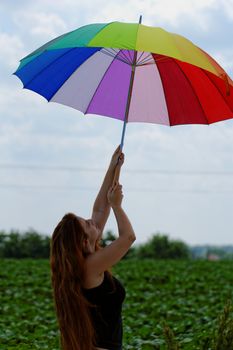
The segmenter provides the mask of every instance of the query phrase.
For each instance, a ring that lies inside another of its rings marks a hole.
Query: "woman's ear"
[[[88,247],[88,239],[86,238],[84,238],[83,243],[83,247],[84,251],[87,251]]]

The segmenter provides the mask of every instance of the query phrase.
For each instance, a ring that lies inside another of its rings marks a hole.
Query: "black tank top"
[[[121,312],[122,310],[122,304],[124,300],[125,296],[125,290],[123,286],[118,279],[112,276],[113,280],[106,271],[105,273],[103,282],[99,286],[89,289],[82,289],[84,295],[89,302],[95,306],[90,308],[90,312],[92,321],[96,334],[97,341],[96,346],[98,347],[105,348],[111,350],[122,350],[122,340],[123,332]]]

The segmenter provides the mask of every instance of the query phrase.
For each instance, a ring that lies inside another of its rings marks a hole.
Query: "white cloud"
[[[15,81],[19,78],[13,76],[11,81],[9,85],[5,84],[0,86],[0,111],[1,115],[5,115],[8,116],[13,115],[16,117],[20,117],[27,114],[28,115],[39,111],[43,112],[43,104],[44,98],[39,95],[27,90],[22,90],[22,84],[19,82],[13,82],[13,78]]]
[[[33,2],[27,5],[29,9],[26,13],[22,11],[17,14],[17,21],[19,20],[36,34],[44,35],[57,35],[61,33],[60,29],[66,29],[65,22],[67,23],[67,26],[80,23],[80,27],[87,18],[87,23],[96,22],[105,22],[119,20],[127,22],[137,22],[141,14],[143,17],[143,23],[149,25],[158,26],[166,23],[170,27],[179,27],[184,22],[192,23],[205,30],[209,27],[211,20],[210,11],[218,9],[225,11],[229,14],[233,11],[231,7],[232,0],[198,0],[194,1],[188,0],[162,0],[129,0],[125,1],[121,0],[117,1],[113,0],[87,0],[84,2],[75,0],[57,1],[39,0],[41,1]],[[64,23],[62,19],[66,19]],[[41,12],[42,7],[44,12]]]
[[[233,49],[232,47],[229,47],[225,48],[220,51],[216,50],[217,51],[211,53],[213,57],[232,78],[233,78]]]
[[[220,0],[219,2],[221,7],[223,8],[226,15],[231,19],[233,19],[233,0]]]
[[[128,22],[137,22],[139,18],[139,14],[143,16],[142,23],[149,25],[157,26],[164,23],[169,23],[169,26],[173,26],[178,27],[183,20],[187,21],[188,20],[194,23],[198,23],[198,25],[204,28],[208,27],[209,18],[208,14],[208,10],[217,8],[218,4],[217,0],[198,0],[194,1],[180,0],[175,1],[171,0],[157,1],[128,0],[127,2],[123,1],[109,1],[100,0],[93,2],[93,8],[98,7],[98,11],[90,11],[90,17],[92,21],[111,21],[116,19]]]
[[[1,50],[0,61],[3,65],[9,67],[7,68],[13,69],[17,66],[19,58],[20,57],[21,58],[25,53],[25,49],[23,44],[22,41],[19,36],[15,35],[11,35],[7,33],[3,32],[0,32],[0,44]]]
[[[27,29],[27,34],[31,35],[32,37],[46,40],[46,39],[53,38],[57,36],[67,30],[67,26],[65,22],[58,14],[54,13],[50,13],[38,11],[32,9],[28,11],[17,11],[14,17],[15,24],[23,30]]]

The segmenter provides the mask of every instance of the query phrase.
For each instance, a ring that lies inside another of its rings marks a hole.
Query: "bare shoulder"
[[[104,278],[104,272],[98,273],[94,272],[96,271],[91,271],[91,270],[87,268],[85,271],[85,272],[82,284],[83,288],[88,289],[94,288],[97,287],[103,282]],[[87,267],[87,264],[86,265]]]

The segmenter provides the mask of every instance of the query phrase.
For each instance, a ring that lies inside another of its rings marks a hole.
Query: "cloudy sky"
[[[161,1],[121,0],[116,1],[108,0],[40,0],[34,1],[24,0],[16,1],[0,0],[0,43],[1,47],[0,68],[0,230],[18,229],[22,231],[32,228],[50,236],[56,224],[65,213],[70,211],[86,218],[90,217],[93,204],[113,151],[120,142],[122,123],[114,119],[90,115],[85,117],[77,110],[55,103],[48,103],[43,97],[23,88],[20,80],[12,74],[17,68],[19,60],[46,42],[57,36],[89,23],[99,23],[116,21],[137,22],[141,14],[144,24],[162,27],[167,30],[183,35],[212,55],[233,78],[233,0],[165,0]],[[189,244],[233,244],[233,119],[210,125],[194,125],[170,127],[153,124],[130,123],[127,127],[124,150],[125,162],[121,177],[124,193],[123,206],[129,217],[135,230],[139,243],[148,239],[153,233],[160,232],[168,234],[172,239],[181,239]],[[117,233],[117,226],[112,212],[105,227]]]

